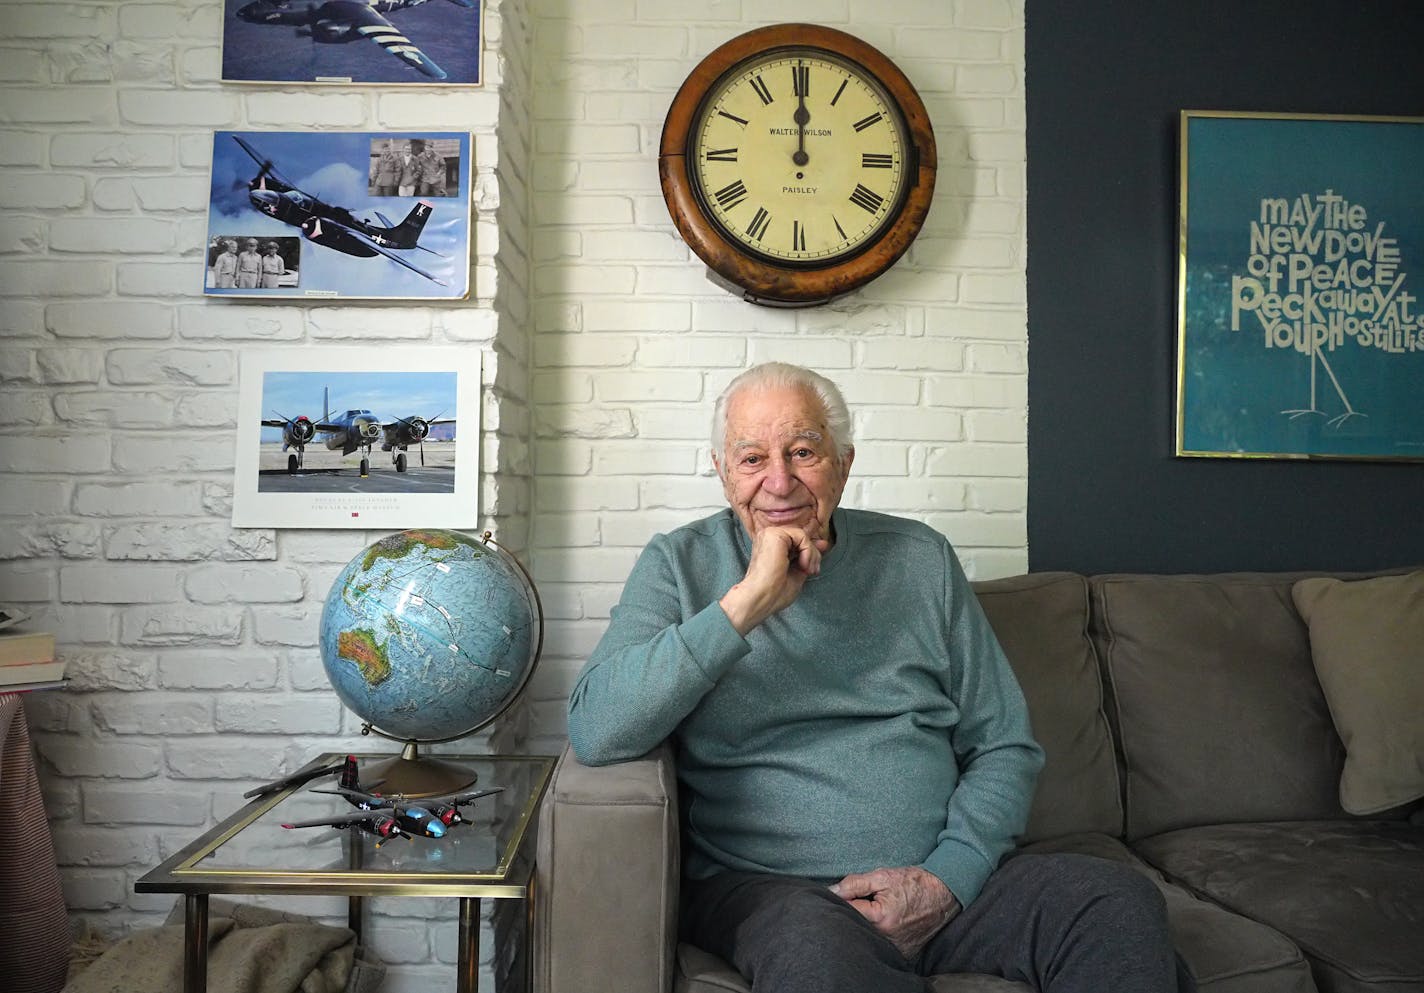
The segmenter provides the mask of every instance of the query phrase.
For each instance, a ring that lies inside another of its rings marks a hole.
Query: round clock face
[[[729,238],[751,254],[791,266],[818,267],[862,252],[895,217],[912,178],[910,142],[904,118],[882,85],[860,67],[829,52],[811,48],[788,48],[755,56],[730,70],[709,92],[693,120],[687,150],[688,173],[707,217]]]
[[[753,302],[794,305],[818,304],[861,286],[887,270],[905,252],[922,227],[933,195],[936,165],[935,139],[922,102],[906,76],[879,51],[847,33],[814,24],[784,24],[755,29],[726,42],[701,61],[678,90],[664,124],[659,153],[660,182],[671,218],[688,245],[720,281]]]

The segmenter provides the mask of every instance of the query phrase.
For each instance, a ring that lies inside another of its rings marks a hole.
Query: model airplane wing
[[[457,806],[472,802],[485,796],[492,795],[505,790],[503,786],[481,789],[475,789],[439,797],[428,798],[422,801],[423,804],[430,806],[444,805]]]
[[[383,818],[391,817],[389,811],[381,809],[356,811],[328,818],[320,818],[296,822],[284,822],[281,827],[288,828],[300,828],[324,826],[341,827],[346,827]]]
[[[332,0],[321,8],[331,16],[350,23],[357,33],[418,70],[423,74],[434,79],[446,79],[448,74],[427,56],[384,17],[372,7],[357,0]]]
[[[349,788],[338,786],[331,789],[312,788],[311,792],[329,794],[342,796],[354,804],[366,805],[373,809],[380,807],[390,807],[395,805],[400,798],[386,797],[363,790]],[[384,780],[379,780],[367,785],[371,788],[378,786]]]

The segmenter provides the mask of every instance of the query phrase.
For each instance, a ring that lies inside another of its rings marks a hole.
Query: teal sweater
[[[688,874],[699,879],[730,868],[829,880],[878,867],[921,866],[939,877],[966,907],[1025,824],[1042,752],[1032,738],[1023,695],[947,540],[920,522],[839,508],[833,518],[836,543],[796,601],[742,638],[717,603],[746,572],[751,539],[730,509],[653,539],[642,553],[612,614],[610,626],[581,673],[569,702],[569,737],[576,756],[587,765],[603,765],[638,757],[671,735],[676,740]]]

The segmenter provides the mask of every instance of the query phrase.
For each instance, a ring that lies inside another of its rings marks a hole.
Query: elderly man
[[[595,766],[635,758],[671,735],[676,744],[684,827],[683,937],[735,965],[757,993],[924,993],[927,975],[954,972],[994,973],[1054,993],[1171,993],[1179,985],[1161,897],[1145,877],[1115,864],[1082,856],[1023,854],[1000,862],[1025,824],[1042,753],[1031,736],[1024,698],[948,541],[923,523],[838,507],[854,459],[848,412],[834,383],[800,367],[767,363],[734,379],[715,406],[712,452],[730,509],[654,538],[637,561],[607,631],[577,681],[569,703],[569,736],[576,756]]]

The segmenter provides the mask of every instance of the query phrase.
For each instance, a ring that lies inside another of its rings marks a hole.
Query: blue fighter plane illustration
[[[370,258],[381,255],[441,285],[446,283],[398,254],[398,250],[418,249],[439,256],[437,252],[419,245],[418,239],[433,209],[427,201],[417,202],[403,221],[397,225],[378,212],[373,212],[380,223],[355,217],[347,208],[329,204],[300,189],[277,173],[271,160],[263,158],[251,144],[237,135],[231,137],[260,165],[259,172],[248,183],[248,198],[254,208],[282,222],[299,228],[310,242],[354,256]]]
[[[407,470],[407,450],[410,445],[418,446],[421,466],[425,465],[423,443],[432,426],[457,423],[455,418],[411,416],[385,421],[367,409],[353,408],[334,416],[327,410],[328,398],[324,390],[322,419],[315,422],[303,415],[291,418],[274,411],[274,416],[261,421],[263,426],[282,429],[283,451],[288,452],[287,473],[297,473],[303,466],[305,446],[319,434],[328,450],[342,450],[343,456],[361,450],[360,476],[369,474],[369,459],[373,446],[379,442],[382,451],[391,452],[394,469],[401,474]]]
[[[315,43],[341,44],[364,39],[372,42],[427,76],[436,79],[447,79],[447,73],[398,30],[383,15],[422,4],[428,0],[328,0],[320,5],[292,0],[255,0],[237,10],[237,17],[251,23],[293,26],[302,34],[308,34]],[[470,8],[477,6],[473,0],[449,0],[459,6]]]

